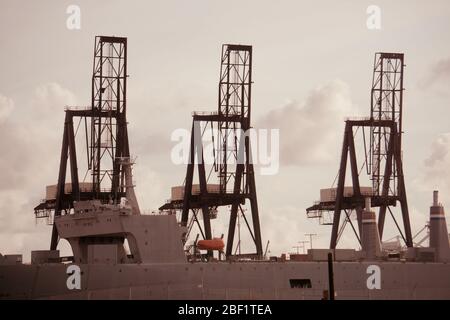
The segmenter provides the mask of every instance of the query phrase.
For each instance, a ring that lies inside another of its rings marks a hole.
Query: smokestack
[[[438,206],[438,190],[434,190],[433,193],[433,206]]]
[[[435,248],[435,260],[438,261],[444,261],[442,262],[450,261],[450,247],[447,228],[444,207],[438,202],[438,191],[433,191],[433,204],[430,208],[430,248]]]
[[[365,199],[365,208],[362,214],[362,234],[361,239],[362,249],[365,253],[367,259],[375,259],[381,255],[381,246],[378,228],[377,225],[375,212],[371,211],[371,200],[369,197]]]

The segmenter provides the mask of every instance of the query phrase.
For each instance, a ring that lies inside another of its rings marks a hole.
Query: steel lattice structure
[[[371,92],[371,119],[378,120],[393,120],[397,125],[398,140],[400,151],[401,149],[402,117],[403,91],[403,68],[404,70],[403,54],[376,53],[374,63],[373,82]],[[382,193],[382,189],[384,176],[382,169],[384,164],[386,163],[389,138],[389,133],[384,126],[371,126],[371,136],[370,146],[372,153],[367,167],[372,176],[374,193],[378,195]],[[395,169],[395,162],[392,162],[392,175],[391,179],[393,184],[388,193],[395,195],[397,193],[395,185],[397,172]]]
[[[395,224],[408,247],[413,246],[403,169],[401,140],[402,136],[403,86],[404,55],[400,53],[376,53],[375,57],[371,95],[371,110],[369,118],[346,121],[342,151],[335,200],[319,202],[306,210],[309,217],[321,217],[322,211],[330,211],[334,213],[333,218],[330,248],[335,249],[344,227],[340,225],[341,210],[346,214],[345,224],[349,221],[359,242],[360,240],[362,222],[361,218],[362,208],[364,208],[364,198],[370,196],[373,207],[379,207],[379,217],[378,226],[381,239],[382,238],[385,222],[386,213],[388,210]],[[360,173],[357,163],[357,154],[355,146],[355,136],[358,128],[363,135],[364,161],[363,165],[372,183],[372,191],[370,195],[362,194],[361,190]],[[344,192],[347,162],[350,162],[352,195],[345,197]],[[400,203],[403,225],[403,233],[392,210],[398,202]],[[354,227],[349,216],[351,210],[355,210],[358,224],[358,228]],[[366,127],[370,132],[370,138],[368,142],[365,136]]]
[[[117,194],[124,190],[123,172],[120,168],[120,158],[129,157],[129,152],[126,123],[126,92],[127,70],[127,43],[126,38],[96,37],[94,56],[92,84],[92,111],[94,116],[91,122],[91,136],[89,168],[92,168],[92,173],[94,192],[99,195],[102,188],[102,183],[112,190],[113,199],[117,199]],[[101,114],[106,113],[106,117]]]
[[[251,151],[250,136],[242,133],[249,132],[251,120],[252,53],[252,46],[226,44],[222,48],[218,101],[218,111],[211,113],[194,113],[192,126],[189,164],[188,162],[184,190],[184,196],[182,201],[172,201],[160,207],[161,210],[168,209],[178,209],[182,211],[181,218],[181,225],[191,228],[193,223],[189,223],[189,214],[192,213],[192,217],[197,223],[204,239],[211,239],[211,214],[221,206],[231,206],[230,218],[227,237],[226,257],[232,256],[238,210],[243,217],[255,245],[256,253],[246,255],[253,257],[261,257],[263,253],[253,164],[251,160]],[[207,126],[211,127],[212,134],[214,162],[208,175],[206,174],[205,163],[203,157],[203,140]],[[197,166],[200,189],[199,194],[193,194],[192,190],[195,162]],[[249,200],[252,219],[251,224],[245,217],[243,206]],[[208,191],[208,186],[215,177],[218,181],[219,190],[215,192]],[[203,230],[197,219],[197,213],[201,209],[203,219]],[[213,171],[217,177],[211,176]]]
[[[118,203],[122,197],[130,197],[135,205],[134,212],[139,213],[134,192],[129,190],[131,182],[131,164],[127,131],[126,112],[127,51],[127,39],[119,37],[97,36],[95,40],[92,85],[92,94],[91,107],[68,107],[65,111],[65,121],[56,194],[56,199],[47,199],[35,208],[36,217],[48,217],[52,215],[57,216],[69,213],[75,201],[96,199],[106,203]],[[87,168],[92,176],[92,183],[88,187],[80,188],[74,126],[74,118],[78,118],[80,124],[84,119],[87,151]],[[58,243],[58,233],[54,224],[52,234],[50,249],[55,250]],[[70,190],[66,190],[66,175],[68,158],[70,163]]]

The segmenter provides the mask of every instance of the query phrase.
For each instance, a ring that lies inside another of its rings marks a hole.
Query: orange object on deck
[[[210,240],[199,240],[197,243],[197,245],[198,249],[203,250],[216,250],[221,251],[223,250],[225,245],[224,244],[223,240],[220,238],[214,238]]]

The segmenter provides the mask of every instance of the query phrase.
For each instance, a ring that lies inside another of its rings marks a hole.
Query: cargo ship
[[[172,198],[151,214],[142,214],[136,198],[126,120],[127,38],[100,36],[95,40],[91,106],[66,108],[58,180],[56,185],[48,186],[45,199],[34,208],[37,219],[49,219],[52,229],[51,249],[31,251],[31,263],[23,263],[21,255],[0,255],[0,299],[166,299],[183,300],[206,299],[224,300],[381,299],[450,299],[450,248],[444,208],[439,201],[438,191],[434,191],[429,218],[429,246],[415,245],[411,233],[401,157],[401,118],[403,87],[403,53],[376,53],[370,118],[346,120],[342,155],[337,188],[321,189],[320,200],[306,210],[309,217],[323,219],[325,211],[333,214],[333,229],[329,249],[309,249],[307,254],[294,254],[269,257],[263,250],[253,165],[250,160],[250,136],[243,136],[232,144],[226,139],[227,131],[250,130],[252,47],[247,45],[224,45],[222,51],[218,111],[209,113],[194,113],[189,158],[184,185],[172,188]],[[354,126],[367,127],[371,134],[368,165],[372,186],[361,186],[357,170],[353,131]],[[402,212],[404,246],[389,248],[382,243],[384,217],[398,202]],[[74,122],[76,118],[86,119],[86,133],[88,164],[92,181],[79,181]],[[218,180],[210,182],[202,157],[202,134],[205,123],[215,129],[217,146],[211,170]],[[246,221],[256,252],[241,254],[233,250],[236,222],[239,215]],[[230,207],[230,221],[227,235],[219,238],[211,236],[211,222],[223,206]],[[340,214],[345,213],[344,222],[351,226],[360,245],[358,249],[336,248],[342,228]],[[67,239],[72,251],[72,256],[61,256],[57,246],[60,239]],[[351,166],[352,186],[345,185],[345,175],[348,158]],[[249,203],[251,218],[246,218],[243,207]],[[194,224],[200,230],[195,239],[191,234]],[[227,160],[230,153],[238,160],[233,164]],[[194,183],[195,167],[198,171],[199,184]],[[356,216],[357,226],[353,226],[352,214]],[[66,172],[70,171],[70,182],[66,181]],[[383,81],[399,75],[390,82]]]

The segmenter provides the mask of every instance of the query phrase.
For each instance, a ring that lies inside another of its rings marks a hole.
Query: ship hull
[[[70,276],[67,270],[70,265],[62,264],[22,265],[8,265],[0,266],[0,298],[6,299],[160,299],[181,300],[204,299],[231,300],[260,300],[322,299],[328,287],[328,267],[325,261],[318,262],[240,262],[127,264],[80,264],[80,289],[69,289],[67,283]],[[375,262],[334,262],[334,285],[337,299],[450,299],[450,264],[441,263],[389,262]],[[370,289],[371,265],[379,266],[379,288]]]

